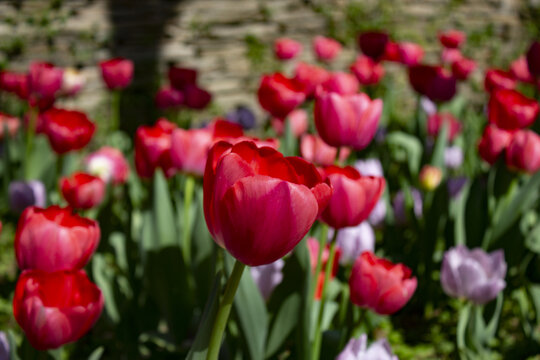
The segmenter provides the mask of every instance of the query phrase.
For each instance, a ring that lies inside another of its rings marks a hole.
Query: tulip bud
[[[441,62],[444,64],[451,65],[458,61],[462,60],[464,57],[460,50],[456,48],[444,48],[441,54]]]
[[[308,64],[303,62],[300,62],[296,65],[295,69],[293,81],[297,84],[306,97],[311,97],[315,92],[316,88],[327,80],[330,76],[330,72],[323,68],[315,65]]]
[[[84,161],[87,172],[93,175],[99,176],[106,183],[112,182],[114,184],[122,184],[126,182],[129,174],[129,166],[124,156],[121,151],[115,148],[105,146],[93,153],[87,156]]]
[[[504,280],[506,273],[507,266],[504,257],[504,252],[500,250],[487,254],[484,250],[477,248],[470,250],[462,245],[447,250],[444,255],[441,271],[441,284],[445,293],[453,297],[463,297],[477,304],[484,304],[492,300],[505,288],[506,284]]]
[[[511,90],[516,88],[517,83],[513,76],[512,76],[510,72],[504,70],[498,69],[489,69],[486,73],[485,77],[484,86],[486,91],[490,93],[498,89],[509,89]]]
[[[447,186],[448,192],[451,198],[454,198],[458,196],[461,192],[461,191],[468,181],[468,177],[458,177],[454,178],[450,178],[448,179]]]
[[[187,85],[184,90],[184,101],[186,106],[192,109],[200,110],[206,108],[211,101],[212,97],[211,93],[195,85]]]
[[[270,75],[265,75],[261,78],[261,82],[257,94],[261,107],[275,117],[284,118],[305,100],[305,96],[301,85],[279,73],[277,73]]]
[[[337,360],[398,360],[398,357],[394,355],[387,340],[385,339],[381,339],[374,342],[367,348],[367,334],[363,334],[358,338],[354,338],[350,339],[346,346],[336,359]]]
[[[540,136],[534,132],[529,130],[520,130],[514,133],[506,151],[506,163],[509,167],[524,171],[532,174],[540,170]]]
[[[250,270],[253,280],[259,289],[264,299],[268,300],[274,289],[282,282],[283,278],[283,274],[282,270],[285,264],[282,259],[279,259],[274,262],[266,265],[251,267],[250,266]]]
[[[46,203],[46,191],[43,183],[37,180],[33,180],[28,182],[20,181],[15,181],[10,183],[8,191],[10,208],[15,212],[20,213],[29,206],[33,206],[44,207]]]
[[[116,57],[99,63],[103,80],[105,83],[109,90],[120,90],[126,88],[131,83],[133,76],[134,66],[132,61],[121,57]]]
[[[60,179],[60,187],[63,197],[71,207],[78,209],[89,209],[99,206],[103,200],[105,193],[105,183],[101,178],[88,174],[80,172],[77,172],[68,177],[64,177]]]
[[[298,42],[294,40],[287,38],[278,38],[274,43],[274,53],[276,57],[280,60],[289,60],[294,58],[300,53],[302,49],[302,45]]]
[[[420,183],[425,190],[431,191],[436,189],[439,185],[442,179],[442,172],[439,168],[432,166],[428,165],[424,165],[420,172],[419,177]]]
[[[359,55],[354,62],[350,67],[351,72],[355,75],[359,82],[363,85],[370,85],[377,84],[381,80],[385,73],[384,68],[380,62],[376,62],[372,59],[368,57],[363,55]]]
[[[342,47],[340,43],[334,39],[321,36],[316,36],[313,41],[313,49],[317,58],[322,61],[330,61],[337,57],[341,51]]]
[[[466,38],[466,34],[464,32],[452,29],[441,33],[438,35],[440,43],[445,47],[448,48],[457,48],[461,46],[464,42]]]

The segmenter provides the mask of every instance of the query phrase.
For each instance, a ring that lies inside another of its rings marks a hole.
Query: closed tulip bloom
[[[49,273],[37,270],[28,270],[21,274],[17,283],[13,300],[13,311],[15,319],[24,331],[29,342],[36,350],[43,350],[54,349],[71,342],[77,341],[91,329],[100,316],[104,305],[104,299],[99,288],[89,280],[84,271],[64,271]]]
[[[308,115],[306,111],[302,109],[295,109],[290,113],[284,121],[278,118],[272,118],[271,123],[272,127],[278,136],[284,135],[286,126],[290,126],[293,135],[297,138],[303,135],[308,130],[309,122]]]
[[[328,144],[336,147],[349,146],[357,150],[361,150],[368,146],[374,136],[377,129],[382,112],[383,102],[379,99],[371,100],[367,95],[363,93],[344,96],[336,93],[322,92],[316,97],[314,111],[315,124],[320,137]]]
[[[353,94],[358,93],[360,85],[359,82],[354,75],[348,73],[342,72],[333,72],[330,76],[322,85],[324,91],[337,93],[341,95],[349,95]]]
[[[73,68],[66,68],[63,73],[61,92],[64,96],[75,96],[81,90],[85,83],[86,79],[83,73]]]
[[[179,67],[175,66],[171,66],[168,71],[168,78],[172,88],[179,90],[183,90],[189,85],[197,85],[197,72],[195,69]]]
[[[535,99],[527,97],[515,90],[501,89],[492,93],[488,105],[488,118],[489,122],[496,125],[500,128],[510,130],[528,127],[534,123],[540,111],[540,107],[538,103]]]
[[[381,339],[374,342],[367,348],[367,334],[363,334],[358,338],[354,338],[350,339],[346,346],[336,359],[337,360],[398,360],[397,356],[393,354],[391,347],[386,339]]]
[[[337,246],[341,249],[340,264],[352,264],[363,252],[368,251],[373,252],[375,244],[375,234],[373,228],[366,220],[357,226],[344,228],[339,231],[336,240]],[[334,231],[332,228],[328,235],[330,239],[333,235]]]
[[[376,31],[368,31],[360,34],[358,38],[358,43],[361,50],[364,54],[374,60],[378,60],[383,57],[385,53],[387,44],[389,43],[389,37],[387,33]]]
[[[484,84],[485,90],[490,93],[498,89],[515,89],[517,85],[516,81],[510,72],[504,70],[498,69],[491,69],[486,72]]]
[[[337,230],[346,227],[356,226],[367,219],[373,209],[384,191],[385,185],[385,179],[381,177],[363,176],[355,169],[349,166],[342,168],[335,166],[329,166],[324,169],[324,173],[326,177],[330,182],[334,190],[332,196],[328,205],[321,215],[321,220]]]
[[[95,131],[95,125],[83,112],[53,108],[43,113],[43,131],[47,136],[52,149],[59,154],[64,154],[68,152],[83,149],[90,141]]]
[[[424,56],[424,51],[422,47],[418,44],[410,42],[402,42],[398,44],[399,62],[407,66],[411,66],[416,65],[420,63]]]
[[[100,237],[100,231],[97,221],[81,217],[75,214],[68,208],[61,208],[57,205],[46,208],[30,207],[24,210],[19,220],[15,237],[15,252],[18,264],[20,269],[36,269],[50,272],[73,269],[80,269],[85,266],[98,245]]]
[[[285,264],[285,262],[281,259],[279,259],[274,262],[266,265],[251,267],[250,270],[253,280],[259,289],[264,299],[268,300],[274,289],[282,282],[283,278],[283,274],[282,270]]]
[[[294,40],[287,38],[278,38],[274,43],[274,53],[277,58],[281,60],[289,60],[294,58],[300,53],[302,49],[302,45],[298,42]]]
[[[294,157],[284,157],[276,150],[266,147],[259,148],[252,142],[247,141],[231,145],[225,142],[217,142],[209,153],[204,178],[204,213],[209,230],[217,244],[225,248],[237,259],[246,265],[257,266],[271,263],[282,257],[294,248],[305,235],[328,202],[332,192],[331,186],[322,180],[320,175],[313,165],[300,158]]]
[[[534,132],[529,130],[519,130],[513,135],[506,152],[506,163],[509,167],[524,171],[532,174],[536,172],[540,169],[540,136]]]
[[[284,118],[305,100],[305,95],[303,92],[303,87],[298,83],[290,79],[279,73],[275,73],[275,74],[263,76],[257,93],[259,102],[262,108],[275,117]]]
[[[419,94],[424,95],[433,101],[438,102],[448,101],[453,98],[456,92],[456,78],[445,69],[439,66],[421,65],[416,65],[409,68],[409,79],[412,86]]]
[[[152,177],[157,168],[161,168],[167,177],[174,175],[175,169],[172,163],[171,154],[171,137],[174,130],[177,126],[163,118],[158,120],[156,124],[152,126],[140,126],[137,130],[135,136],[135,165],[138,175],[143,178],[148,178]]]
[[[330,61],[334,59],[334,58],[338,56],[342,49],[342,45],[337,41],[331,38],[326,37],[322,36],[316,36],[313,40],[313,49],[317,58],[322,61]]]
[[[39,99],[54,99],[58,91],[61,89],[63,80],[63,70],[49,63],[41,62],[35,62],[30,65],[28,76],[28,87],[31,94]]]
[[[377,62],[372,59],[368,57],[363,55],[359,55],[354,63],[350,67],[351,72],[355,75],[359,82],[363,85],[370,85],[377,84],[381,80],[385,73],[384,68],[381,63]]]
[[[10,207],[14,212],[20,213],[28,207],[33,206],[44,207],[46,204],[46,189],[42,182],[37,180],[33,180],[29,181],[14,181],[9,184],[8,193]]]
[[[526,57],[523,55],[511,63],[510,68],[510,73],[516,80],[527,83],[534,83],[534,79],[532,75],[529,70]]]
[[[442,179],[442,172],[439,168],[432,166],[428,165],[424,165],[419,174],[419,181],[423,188],[429,191],[436,189],[439,185]]]
[[[417,281],[416,277],[411,277],[412,272],[409,268],[402,264],[394,264],[385,259],[379,258],[370,252],[364,252],[358,257],[353,266],[349,282],[350,292],[350,296],[352,303],[358,306],[368,308],[381,315],[387,315],[395,313],[399,310],[410,300],[416,289],[417,285]]]
[[[462,129],[462,125],[460,121],[455,118],[451,113],[436,113],[429,116],[427,122],[427,130],[429,135],[436,137],[442,129],[443,125],[446,124],[447,126],[448,141],[452,141],[460,134]]]
[[[99,63],[103,80],[110,91],[111,90],[120,90],[125,88],[130,85],[133,77],[134,65],[132,61],[121,57],[116,57]]]
[[[105,194],[105,182],[99,177],[80,172],[77,172],[68,177],[64,177],[60,179],[60,189],[64,198],[71,207],[78,209],[88,209],[93,208],[101,204]]]
[[[308,97],[314,95],[316,88],[327,80],[330,76],[330,72],[323,68],[316,65],[308,64],[303,62],[299,62],[295,69],[294,79],[293,77],[294,82],[298,84],[304,94]]]
[[[456,247],[452,248],[445,252],[442,264],[441,273],[441,284],[445,293],[453,297],[463,297],[477,304],[484,304],[494,299],[505,288],[506,284],[504,280],[506,273],[507,267],[502,250],[495,251],[489,254],[479,248],[470,250],[461,244]]]
[[[492,165],[494,164],[502,153],[507,147],[511,141],[513,132],[501,129],[494,125],[488,125],[485,129],[481,139],[478,145],[478,149],[480,157],[485,161]]]
[[[5,139],[3,138],[7,136],[11,137],[15,136],[20,126],[20,119],[16,117],[0,112],[0,140]],[[7,128],[7,134],[4,133]]]
[[[126,159],[121,151],[112,147],[104,146],[97,151],[92,153],[86,157],[84,161],[86,170],[89,173],[100,177],[105,183],[122,184],[126,182],[129,174],[129,166]]]
[[[401,58],[399,52],[399,45],[397,42],[389,41],[386,46],[385,53],[382,58],[382,60],[394,62],[400,62]]]
[[[319,137],[315,135],[306,134],[302,136],[300,146],[300,151],[303,158],[315,164],[322,166],[328,166],[334,164],[338,153],[338,149],[327,144]],[[339,161],[341,162],[345,161],[347,157],[350,153],[350,149],[344,148],[340,152],[340,156]]]
[[[155,97],[155,102],[156,106],[160,109],[164,109],[175,108],[180,107],[184,102],[184,93],[181,91],[168,86],[167,86],[160,89],[157,93]]]
[[[192,109],[200,110],[206,108],[212,100],[212,94],[206,90],[195,85],[188,85],[184,90],[184,102],[186,106]]]
[[[529,70],[532,76],[539,78],[540,76],[540,42],[538,41],[534,41],[529,48],[526,55],[527,62]]]
[[[462,58],[452,63],[452,72],[455,78],[459,80],[466,80],[472,72],[476,69],[477,65],[475,61],[471,59],[466,58]]]
[[[464,32],[452,29],[441,33],[438,35],[440,43],[445,47],[448,48],[457,48],[461,46],[464,42],[466,38],[466,34]]]

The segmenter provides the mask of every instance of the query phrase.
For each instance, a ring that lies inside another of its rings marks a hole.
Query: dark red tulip
[[[363,176],[355,169],[349,166],[342,168],[335,166],[329,166],[324,169],[325,176],[330,182],[334,190],[328,205],[321,215],[321,219],[326,223],[335,229],[356,226],[368,218],[369,215],[377,203],[385,188],[385,179],[381,177]]]
[[[516,89],[517,82],[509,71],[498,69],[491,69],[486,72],[484,84],[485,90],[490,93],[497,89]]]
[[[453,141],[457,135],[461,132],[462,124],[450,113],[436,113],[429,116],[427,122],[427,130],[429,135],[433,136],[437,136],[441,130],[444,123],[446,123],[448,128],[447,131],[448,137],[448,141]]]
[[[168,86],[161,88],[158,92],[155,97],[155,102],[157,107],[161,109],[176,108],[181,106],[184,102],[184,93],[181,91],[171,87]]]
[[[370,85],[377,84],[381,80],[385,73],[384,68],[381,63],[375,61],[368,57],[363,55],[359,55],[354,63],[350,67],[351,72],[355,75],[359,82],[363,85]]]
[[[464,32],[456,30],[449,30],[439,34],[439,40],[442,45],[447,48],[457,48],[461,46],[464,42],[466,38],[466,34]]]
[[[170,66],[168,73],[168,77],[172,88],[179,90],[183,90],[186,86],[191,85],[196,85],[197,81],[197,71],[194,69],[177,67],[175,66]]]
[[[187,85],[184,90],[184,101],[186,106],[190,108],[199,110],[203,109],[208,106],[212,99],[212,95],[207,91],[195,85]]]
[[[421,65],[416,65],[409,68],[409,79],[411,84],[415,91],[431,99],[429,100],[443,102],[452,99],[456,92],[456,79],[445,69],[439,66]]]
[[[68,177],[61,178],[60,183],[60,187],[63,197],[71,207],[78,209],[89,209],[98,206],[102,201],[104,197],[106,188],[105,183],[101,178],[88,174],[80,172],[77,172]]]
[[[134,66],[132,61],[121,57],[116,57],[99,63],[101,70],[102,77],[107,87],[111,90],[120,90],[126,88],[131,83],[133,76]]]
[[[465,58],[464,57],[458,60],[457,60],[452,63],[452,72],[455,78],[459,80],[466,80],[472,72],[476,69],[477,65],[475,61],[471,59]]]
[[[135,165],[138,175],[143,178],[151,178],[156,170],[156,169],[161,168],[167,177],[174,175],[175,169],[172,163],[171,154],[171,137],[174,129],[176,129],[176,125],[161,117],[154,126],[140,126],[137,130],[135,136]]]
[[[374,60],[378,60],[382,58],[385,53],[387,44],[389,43],[389,37],[387,33],[376,31],[368,31],[360,34],[358,38],[358,43],[361,50],[366,56],[368,56]]]
[[[538,78],[540,77],[540,42],[538,41],[534,41],[529,48],[526,55],[527,62],[530,73],[535,77]]]
[[[42,270],[49,272],[64,270],[80,269],[84,267],[98,246],[100,237],[100,229],[96,221],[82,217],[74,213],[68,208],[63,208],[55,205],[45,209],[33,206],[25,209],[20,217],[15,237],[15,252],[19,268],[23,270],[30,269]]]
[[[13,311],[15,319],[24,331],[29,342],[35,349],[40,350],[54,349],[71,342],[77,341],[91,329],[101,314],[104,304],[104,299],[99,288],[89,280],[84,271],[64,271],[49,273],[37,270],[28,270],[21,274],[17,283],[13,300]]]
[[[47,136],[51,146],[56,153],[63,154],[72,151],[81,149],[89,143],[95,131],[95,126],[84,113],[77,111],[52,108],[43,113],[43,131]]]
[[[495,124],[500,128],[505,129],[517,129],[527,127],[533,124],[540,111],[540,106],[536,100],[528,98],[516,90],[501,89],[492,93],[488,105],[488,119],[490,123]]]
[[[279,72],[271,75],[264,75],[261,80],[257,95],[261,106],[265,110],[275,117],[284,118],[305,100],[304,87],[295,81],[287,78]]]
[[[295,74],[293,79],[295,83],[299,84],[302,89],[303,93],[308,97],[314,95],[316,88],[327,80],[330,76],[330,72],[323,68],[318,66],[305,63],[299,62],[295,69]]]
[[[540,170],[540,136],[534,132],[529,130],[520,130],[514,133],[506,151],[506,163],[509,167],[524,171],[532,174]]]
[[[480,157],[485,161],[492,165],[496,162],[499,157],[509,144],[512,138],[513,132],[501,129],[500,129],[494,125],[488,125],[485,129],[481,139],[478,145],[478,149]]]
[[[284,256],[293,249],[309,230],[319,214],[325,207],[332,193],[331,187],[323,181],[313,165],[298,157],[284,157],[277,150],[267,147],[258,148],[253,142],[245,141],[234,145],[224,142],[217,142],[209,153],[204,178],[204,211],[207,225],[216,243],[225,248],[237,259],[247,265],[254,266],[269,264]]]

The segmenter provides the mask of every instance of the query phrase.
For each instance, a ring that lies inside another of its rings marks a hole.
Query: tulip
[[[492,300],[505,288],[506,284],[504,280],[506,273],[507,267],[502,250],[495,251],[489,254],[479,248],[470,250],[461,244],[456,247],[452,248],[445,252],[442,264],[440,280],[442,287],[445,293],[453,297],[463,297],[477,304],[484,304]]]
[[[0,331],[0,359],[3,360],[10,360],[11,358],[11,351],[10,346],[6,332],[2,331]]]
[[[511,63],[510,68],[510,73],[516,80],[527,83],[534,83],[534,79],[529,70],[526,57],[523,55]]]
[[[336,359],[337,360],[398,360],[398,357],[394,355],[387,340],[385,339],[378,340],[367,347],[367,334],[362,334],[358,339],[354,338],[350,339],[346,346]]]
[[[384,175],[382,166],[381,162],[377,159],[373,158],[374,159],[358,160],[354,165],[355,169],[363,176],[368,176],[383,177]],[[386,215],[386,203],[384,199],[380,198],[368,218],[369,223],[370,223],[374,226],[378,226],[382,224],[385,219]]]
[[[411,270],[403,264],[394,264],[385,259],[379,258],[370,252],[363,252],[356,260],[353,266],[349,282],[350,292],[350,296],[352,303],[358,306],[369,308],[379,314],[384,315],[392,314],[398,311],[410,300],[416,289],[417,285],[417,281],[416,277],[411,277]]]
[[[274,262],[269,264],[253,267],[250,268],[251,275],[255,283],[259,289],[264,299],[268,300],[274,289],[282,282],[283,278],[283,274],[282,270],[285,264],[285,262],[281,259],[279,259]]]
[[[278,136],[280,136],[284,134],[286,126],[290,126],[293,135],[297,138],[303,135],[308,130],[309,122],[308,115],[306,111],[302,109],[295,109],[290,113],[284,121],[278,118],[273,118],[271,122],[272,127]]]
[[[455,78],[459,80],[466,80],[472,72],[476,69],[477,65],[475,61],[467,58],[462,58],[452,63],[452,72]]]
[[[466,34],[464,32],[456,30],[449,30],[444,32],[443,32],[438,35],[440,43],[445,47],[448,48],[457,48],[461,46],[464,42],[466,38]]]
[[[516,90],[501,89],[492,93],[488,105],[488,118],[489,122],[496,125],[500,128],[510,130],[528,127],[534,123],[540,111],[540,106],[536,100],[525,96]]]
[[[538,41],[534,41],[529,48],[526,55],[527,62],[529,71],[530,71],[531,75],[539,79],[540,75],[540,42]]]
[[[400,62],[401,60],[400,50],[399,47],[399,43],[391,41],[388,41],[387,46],[386,44],[385,52],[381,60],[396,62]]]
[[[241,106],[237,106],[235,110],[228,113],[225,116],[228,121],[241,125],[243,129],[251,129],[255,126],[256,122],[255,115],[252,110],[248,107],[240,105]]]
[[[461,177],[449,178],[447,184],[447,186],[448,192],[451,198],[454,198],[458,196],[461,192],[461,191],[467,183],[468,181],[467,177]]]
[[[14,137],[17,132],[20,126],[20,122],[19,118],[0,112],[0,140],[4,139],[5,136]],[[4,133],[7,128],[7,134]]]
[[[212,99],[212,95],[207,91],[195,85],[187,85],[184,91],[184,101],[186,106],[190,108],[199,110],[203,109],[208,106]]]
[[[341,95],[350,95],[358,93],[360,84],[354,75],[343,72],[333,72],[330,76],[322,85],[324,91],[337,93]]]
[[[63,196],[70,206],[77,209],[88,209],[93,208],[101,204],[105,194],[105,183],[101,178],[88,174],[80,172],[77,172],[68,177],[64,177],[60,179],[60,188]]]
[[[333,39],[322,36],[316,36],[313,40],[313,48],[316,56],[319,60],[324,61],[331,61],[338,56],[342,49],[342,45],[337,41]]]
[[[301,85],[279,73],[275,73],[275,74],[263,76],[257,93],[261,107],[275,117],[284,118],[305,100],[305,96]]]
[[[424,96],[423,95],[420,99],[420,105],[425,114],[429,116],[428,117],[436,113],[437,111],[437,105],[432,101],[428,98]]]
[[[382,100],[378,99],[372,100],[365,94],[342,95],[335,93],[322,92],[316,96],[314,112],[315,124],[320,137],[328,144],[336,147],[345,146],[349,146],[357,150],[361,150],[368,146],[375,134],[382,112]]]
[[[432,166],[428,165],[424,165],[420,172],[419,177],[419,181],[423,188],[429,191],[436,189],[439,185],[442,179],[442,172],[439,168]]]
[[[184,102],[184,93],[172,87],[167,86],[160,89],[157,93],[155,97],[155,103],[157,107],[161,109],[176,108],[180,107]]]
[[[424,56],[424,52],[423,48],[419,45],[415,43],[409,42],[402,42],[398,44],[399,62],[407,66],[411,66],[416,65],[420,63]]]
[[[446,148],[444,154],[444,162],[446,167],[450,169],[457,169],[462,165],[463,161],[463,151],[460,146],[455,145]]]
[[[161,168],[167,177],[174,175],[175,169],[172,163],[171,154],[171,137],[174,130],[177,126],[161,117],[154,126],[140,126],[137,130],[135,136],[135,165],[138,175],[143,178],[148,178],[152,177],[157,168]]]
[[[25,182],[23,181],[14,181],[9,184],[8,193],[10,208],[17,213],[23,212],[27,207],[32,206],[44,207],[46,204],[46,192],[45,187],[41,181],[35,180]]]
[[[393,202],[394,216],[397,224],[405,224],[407,220],[406,204],[405,193],[400,190],[395,196]],[[422,196],[420,192],[415,188],[411,188],[410,191],[413,203],[413,212],[416,218],[421,218],[423,213],[423,205]]]
[[[197,71],[194,69],[177,67],[175,66],[171,66],[168,71],[168,78],[172,88],[179,90],[184,90],[187,86],[192,85],[197,85]]]
[[[319,136],[308,134],[302,135],[300,146],[300,151],[303,158],[310,162],[323,166],[328,166],[334,163],[338,154],[338,149],[326,144]],[[340,152],[339,161],[341,162],[345,161],[347,157],[350,153],[350,149],[344,148]]]
[[[133,61],[120,57],[116,57],[99,63],[103,80],[110,91],[111,90],[120,90],[125,88],[131,84],[133,76],[134,66]]]
[[[42,62],[35,62],[30,65],[28,76],[28,88],[31,95],[37,97],[37,99],[47,99],[53,102],[56,94],[62,87],[63,74],[63,70],[55,67],[51,64]]]
[[[510,142],[512,138],[512,132],[500,129],[494,125],[488,125],[485,129],[481,139],[479,143],[478,148],[479,154],[482,159],[492,165],[496,162],[501,153],[506,149]]]
[[[208,157],[204,178],[204,213],[209,230],[217,244],[225,248],[240,262],[252,266],[268,264],[282,257],[294,248],[305,235],[328,202],[332,192],[330,185],[323,181],[313,165],[300,158],[294,157],[284,157],[276,150],[266,147],[257,148],[254,142],[245,141],[232,145],[225,142],[219,142],[212,148]]]
[[[337,245],[341,250],[341,254],[339,263],[343,265],[348,264],[352,264],[363,252],[368,251],[373,252],[375,244],[375,234],[373,229],[368,222],[365,221],[357,226],[344,228],[339,231],[336,240]],[[333,228],[329,233],[329,238],[333,237],[334,232]]]
[[[280,60],[289,60],[294,58],[300,53],[302,49],[302,45],[298,42],[294,40],[287,38],[278,38],[274,43],[274,53],[276,57]]]
[[[444,64],[451,65],[456,62],[461,60],[465,58],[464,57],[460,50],[455,48],[444,48],[441,54],[441,62]]]
[[[355,75],[359,82],[363,85],[370,85],[377,84],[381,80],[385,73],[384,68],[381,63],[376,62],[370,58],[363,55],[359,55],[354,63],[350,67],[351,72]]]
[[[112,182],[114,184],[122,184],[126,182],[129,174],[129,166],[124,156],[120,150],[112,147],[105,146],[87,156],[84,161],[87,172],[100,177],[106,183]]]
[[[506,163],[509,167],[524,171],[532,174],[540,169],[540,136],[534,132],[529,130],[519,130],[513,135],[506,152]]]
[[[484,84],[485,90],[490,93],[498,89],[515,89],[517,84],[516,81],[513,77],[510,72],[504,70],[496,69],[491,69],[486,72]]]
[[[12,93],[16,95],[21,99],[27,99],[28,95],[28,78],[27,74],[23,73],[17,73],[9,71],[0,71],[0,89],[7,92]]]
[[[330,248],[328,244],[323,248],[321,255],[321,265],[319,274],[316,274],[319,250],[319,241],[315,238],[307,238],[307,245],[310,257],[311,271],[317,278],[317,282],[314,296],[315,300],[321,300],[324,285],[326,268],[330,257]],[[341,256],[341,249],[338,247],[335,252],[334,258],[332,264],[332,268],[329,273],[329,279],[332,280],[336,276],[339,269],[339,260]]]
[[[71,342],[77,341],[91,329],[101,314],[104,304],[104,299],[99,288],[91,282],[83,271],[65,271],[50,273],[37,270],[30,270],[22,273],[18,279],[13,300],[13,311],[15,319],[24,331],[28,340],[32,346],[38,350],[54,349]]]
[[[313,95],[317,87],[323,83],[330,77],[330,73],[323,68],[313,65],[301,62],[299,62],[295,69],[295,74],[293,79],[296,84],[299,84],[300,88],[302,88],[302,92],[308,97]]]
[[[424,95],[433,101],[443,102],[452,99],[456,92],[456,79],[445,69],[439,66],[421,65],[416,65],[409,68],[409,79],[412,86],[419,94]]]
[[[462,129],[462,124],[450,113],[436,113],[429,116],[427,122],[427,128],[428,134],[434,137],[438,135],[442,128],[445,123],[447,126],[447,137],[450,142],[454,140],[457,135],[459,135]]]
[[[73,96],[77,94],[82,88],[85,83],[86,79],[83,73],[73,68],[66,68],[63,73],[62,85],[61,89],[61,93],[66,96]]]
[[[356,226],[367,219],[383,192],[385,185],[385,179],[381,177],[363,176],[355,169],[349,166],[342,168],[335,166],[329,166],[324,169],[324,175],[331,182],[334,191],[328,205],[321,215],[321,220],[337,230],[346,227]]]
[[[387,33],[376,31],[368,31],[370,32],[365,32],[359,35],[358,39],[358,43],[361,50],[365,55],[375,60],[379,60],[385,53],[386,47],[389,42],[389,37]]]
[[[81,149],[89,143],[95,131],[95,124],[89,120],[85,113],[77,111],[53,108],[43,113],[44,122],[43,125],[43,130],[46,135],[53,150],[59,154],[63,154],[72,151]]]
[[[100,230],[96,221],[73,214],[69,208],[61,208],[55,205],[47,208],[31,207],[25,209],[20,217],[16,232],[14,246],[18,265],[22,270],[29,269],[41,270],[50,272],[63,270],[80,269],[85,266],[99,244]]]

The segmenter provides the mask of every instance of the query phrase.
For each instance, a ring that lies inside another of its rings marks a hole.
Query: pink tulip
[[[335,162],[338,151],[338,149],[327,144],[318,136],[309,134],[302,135],[300,150],[302,157],[308,161],[321,166],[330,166]],[[345,147],[341,148],[339,161],[344,162],[350,153],[350,149]]]
[[[316,36],[313,41],[313,48],[316,55],[319,60],[324,61],[330,61],[337,57],[341,51],[342,47],[340,43],[332,38],[328,38],[323,36]]]
[[[532,174],[540,170],[540,136],[534,132],[529,130],[520,130],[514,133],[506,151],[506,163],[509,167],[524,171]]]
[[[459,49],[451,48],[444,48],[441,54],[441,60],[443,64],[451,65],[455,62],[460,60],[464,58],[464,57]]]
[[[322,85],[323,89],[328,92],[333,92],[337,93],[341,95],[349,95],[353,94],[358,93],[360,85],[359,82],[354,75],[348,73],[342,72],[333,72],[330,76]]]
[[[302,45],[298,42],[294,40],[287,38],[280,38],[275,41],[274,46],[274,53],[277,58],[281,60],[289,60],[294,58],[300,53],[302,49]]]
[[[451,113],[446,113],[436,113],[429,116],[427,122],[427,130],[429,135],[433,136],[437,136],[442,129],[443,124],[447,124],[447,137],[450,142],[454,140],[457,135],[461,132],[462,126],[461,122],[454,117]]]
[[[261,107],[275,117],[284,118],[305,100],[305,95],[302,86],[298,83],[290,79],[279,73],[277,73],[270,75],[264,75],[261,79],[260,85],[257,94]]]
[[[354,74],[362,85],[370,85],[377,84],[381,80],[385,73],[384,68],[381,63],[375,61],[368,57],[363,55],[359,55],[354,63],[350,67],[350,69]]]
[[[49,63],[41,62],[35,62],[30,65],[28,76],[28,88],[31,95],[37,97],[37,99],[49,99],[54,100],[57,93],[62,87],[63,75],[63,70]]]
[[[126,182],[129,174],[129,166],[126,159],[120,150],[112,147],[104,146],[97,151],[92,153],[86,157],[84,161],[86,170],[90,173],[100,177],[106,183],[112,182],[114,184],[122,184]]]
[[[398,44],[399,62],[407,66],[415,65],[420,63],[424,56],[424,51],[422,47],[418,44],[410,42],[402,42]]]
[[[304,134],[308,129],[309,122],[308,115],[306,111],[302,109],[296,109],[291,112],[284,121],[278,118],[272,118],[271,123],[272,127],[278,136],[280,136],[284,134],[286,126],[290,126],[293,135],[297,138]]]
[[[121,57],[116,57],[99,63],[101,70],[102,77],[108,89],[113,90],[120,90],[126,88],[131,83],[133,76],[134,66],[132,61]]]
[[[534,83],[534,79],[529,70],[526,57],[523,55],[511,63],[510,68],[510,72],[515,79],[522,82],[529,83]]]
[[[475,61],[467,58],[462,58],[452,63],[452,72],[455,78],[459,80],[466,80],[472,72],[476,69],[477,65]]]
[[[330,73],[322,67],[301,62],[299,62],[295,69],[294,81],[299,84],[302,89],[303,93],[308,97],[314,95],[316,88],[323,83],[330,77]]]

